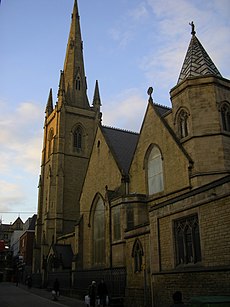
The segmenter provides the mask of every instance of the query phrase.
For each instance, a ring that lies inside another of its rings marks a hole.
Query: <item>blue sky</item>
[[[99,80],[100,93],[102,102],[103,124],[134,131],[139,131],[147,104],[147,88],[152,85],[154,89],[153,97],[155,102],[171,107],[169,93],[170,89],[176,85],[182,64],[191,38],[189,22],[195,21],[197,36],[216,65],[223,77],[230,79],[230,18],[230,0],[211,0],[207,1],[193,0],[115,0],[78,0],[82,35],[84,47],[84,58],[88,87],[88,98],[92,102],[95,80]],[[74,0],[2,0],[0,7],[0,173],[0,217],[4,223],[11,223],[20,215],[23,221],[37,211],[37,188],[39,176],[43,134],[44,112],[50,87],[53,89],[53,97],[56,97],[60,71],[63,67]]]

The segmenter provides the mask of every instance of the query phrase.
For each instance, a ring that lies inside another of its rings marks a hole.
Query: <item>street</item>
[[[1,282],[0,285],[0,307],[16,307],[20,306],[27,307],[48,307],[56,306],[85,307],[84,302],[79,300],[67,297],[61,296],[59,297],[58,301],[52,301],[51,292],[47,291],[48,290],[34,288],[28,289],[23,285],[16,286],[15,283],[11,283]]]

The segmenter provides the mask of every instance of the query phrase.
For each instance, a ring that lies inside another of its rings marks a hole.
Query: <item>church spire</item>
[[[67,48],[63,75],[65,82],[65,91],[69,93],[67,103],[81,108],[89,108],[89,104],[86,91],[87,91],[86,77],[85,75],[83,55],[83,43],[81,37],[80,23],[80,19],[78,9],[77,0],[75,0],[73,9],[72,18]]]
[[[192,28],[191,32],[192,36],[187,52],[185,58],[178,80],[177,84],[178,84],[182,81],[190,77],[197,77],[201,76],[210,75],[220,77],[222,77],[220,73],[211,59],[198,39],[195,34],[196,34],[195,30],[195,26],[193,22],[190,23],[190,24]]]

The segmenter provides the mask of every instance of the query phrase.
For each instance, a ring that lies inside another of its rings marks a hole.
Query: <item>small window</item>
[[[120,220],[120,209],[119,207],[115,207],[113,210],[113,228],[114,236],[114,240],[119,240],[121,239],[121,235]]]
[[[164,186],[163,185],[163,168],[161,152],[157,146],[153,146],[148,158],[148,166],[147,170],[148,174],[148,185],[149,193],[150,195],[163,191]]]
[[[224,131],[226,131],[230,132],[230,106],[226,103],[224,104],[223,104],[221,108],[221,112],[222,126]]]
[[[184,137],[188,136],[188,113],[184,110],[183,110],[179,113],[178,120],[179,132],[180,138],[184,138]]]
[[[79,75],[76,80],[76,90],[80,90],[81,89],[81,85],[80,78]]]
[[[176,251],[176,265],[180,265],[193,264],[197,262],[201,261],[201,253],[200,242],[199,227],[198,218],[197,214],[192,216],[189,216],[175,221],[174,224],[175,247]]]
[[[134,225],[134,209],[132,205],[128,205],[126,211],[126,216],[127,230],[133,229]]]
[[[82,150],[82,130],[79,126],[74,132],[74,138],[73,143],[75,150],[79,151]]]
[[[140,241],[137,239],[134,244],[132,254],[133,259],[134,257],[134,270],[135,274],[137,272],[141,272],[142,270],[142,266],[143,260],[142,262],[143,254],[143,249]]]

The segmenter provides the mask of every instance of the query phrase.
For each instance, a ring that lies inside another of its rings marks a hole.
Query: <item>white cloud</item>
[[[36,183],[34,183],[39,174],[41,149],[42,143],[42,135],[43,111],[37,104],[30,102],[21,103],[13,109],[5,102],[1,101],[0,103],[2,110],[0,117],[0,184],[1,188],[0,199],[0,218],[3,214],[3,222],[15,221],[13,220],[18,216],[13,214],[7,214],[4,212],[17,212],[34,211],[36,204],[30,200],[36,198]]]
[[[30,102],[20,104],[13,110],[5,106],[0,116],[0,166],[3,171],[8,172],[12,169],[12,167],[26,171],[30,174],[38,174],[38,170],[41,150],[42,130],[41,126],[43,118],[43,112],[39,106]],[[3,175],[2,171],[0,175]]]
[[[15,205],[21,202],[25,196],[23,192],[22,191],[22,186],[19,185],[5,180],[0,180],[1,191],[0,198],[0,208],[1,212],[4,211],[10,210],[12,205]]]
[[[109,105],[105,105],[103,109],[103,124],[106,125],[139,132],[142,121],[147,104],[147,99],[140,96],[140,95],[136,89],[130,89],[114,97],[110,101]]]

